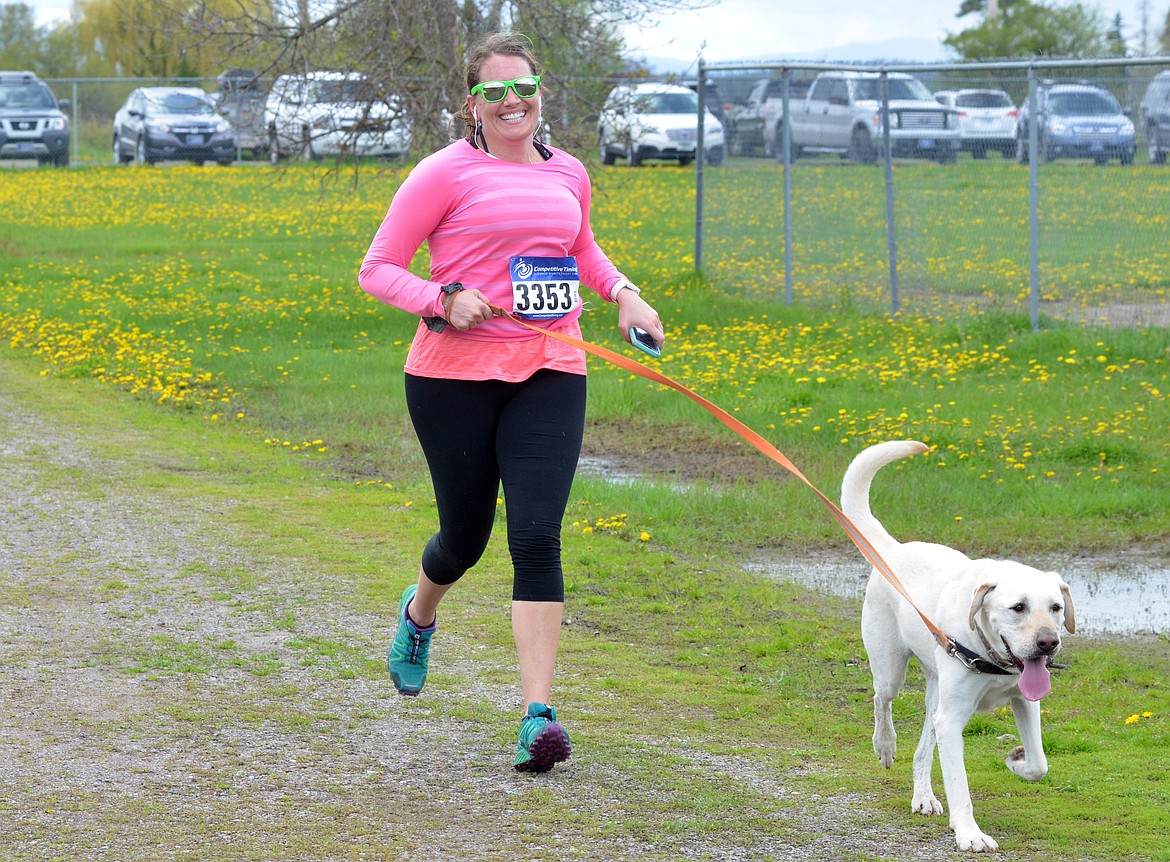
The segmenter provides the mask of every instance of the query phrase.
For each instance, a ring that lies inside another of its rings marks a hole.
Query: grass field
[[[230,516],[254,542],[277,545],[284,518],[361,525],[356,547],[336,548],[309,530],[298,551],[343,574],[363,549],[376,559],[412,559],[434,519],[429,487],[405,417],[400,368],[416,322],[365,297],[356,287],[356,268],[401,174],[332,177],[309,165],[286,170],[167,168],[5,172],[0,188],[0,329],[8,355],[39,369],[49,390],[67,386],[108,403],[106,417],[158,415],[179,447],[185,432],[219,454],[198,464],[211,475],[256,461],[248,508]],[[1003,307],[897,317],[863,314],[856,303],[788,306],[690,273],[692,173],[688,170],[598,171],[593,224],[603,246],[662,312],[670,336],[659,369],[728,409],[771,440],[831,497],[851,456],[870,441],[914,436],[935,448],[879,480],[873,505],[895,536],[945,541],[977,555],[1166,548],[1170,446],[1170,334],[1164,329],[1091,328],[1050,320],[1034,334],[1024,312]],[[678,395],[591,361],[589,451],[644,469],[643,479],[627,484],[581,475],[564,525],[570,610],[582,628],[566,634],[565,665],[584,669],[566,685],[577,703],[620,695],[619,714],[637,713],[651,735],[678,733],[713,752],[777,749],[835,761],[837,790],[876,770],[868,750],[868,686],[853,607],[747,576],[738,567],[754,548],[775,548],[798,556],[847,544],[812,496]],[[1012,852],[1098,859],[1169,859],[1166,776],[1169,657],[1165,636],[1076,644],[1045,723],[1054,777],[1026,786],[1003,771],[1000,736],[1013,730],[1003,713],[978,718],[967,731],[977,809],[1029,842]],[[392,574],[336,599],[364,610],[390,602],[407,577]],[[494,644],[507,643],[506,623],[469,596],[459,611]],[[827,229],[852,170],[821,170]],[[586,314],[586,337],[622,349],[608,308]],[[883,813],[904,811],[905,782],[873,782]],[[965,161],[950,175],[923,165],[922,182],[981,184]],[[829,243],[819,265],[840,286],[855,276]],[[913,739],[922,703],[907,695],[898,724]],[[395,510],[393,531],[370,534],[368,516],[390,505]],[[648,781],[668,781],[632,752],[624,753]],[[316,498],[324,488],[336,505],[322,513]],[[1085,266],[1071,259],[1065,265],[1071,282]],[[584,732],[603,733],[598,718]]]

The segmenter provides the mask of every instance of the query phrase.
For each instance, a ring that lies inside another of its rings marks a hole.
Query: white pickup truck
[[[816,152],[834,152],[860,163],[875,163],[883,147],[883,131],[881,123],[881,75],[875,72],[823,72],[815,78],[804,100],[791,105],[792,155],[796,156]],[[888,73],[888,107],[890,118],[891,155],[928,158],[949,164],[956,160],[960,142],[957,114],[938,103],[923,83],[906,73]]]

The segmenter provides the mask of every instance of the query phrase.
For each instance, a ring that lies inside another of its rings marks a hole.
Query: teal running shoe
[[[425,628],[418,628],[407,614],[407,608],[417,592],[417,584],[411,584],[403,593],[398,608],[398,627],[389,651],[388,666],[394,685],[401,694],[408,696],[417,696],[423,688],[427,674],[430,642],[436,630],[435,622]]]
[[[557,763],[569,759],[571,755],[571,744],[568,732],[556,720],[556,713],[554,707],[538,702],[528,704],[527,715],[522,721],[514,766],[516,771],[547,772]]]

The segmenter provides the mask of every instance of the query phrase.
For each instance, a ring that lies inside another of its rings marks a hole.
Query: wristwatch
[[[637,295],[641,295],[641,289],[627,280],[618,283],[611,291],[610,296],[610,300],[616,303],[617,301],[618,293],[623,289],[628,289]]]
[[[451,297],[456,293],[465,289],[459,281],[441,286],[441,294],[443,298],[443,305],[445,313],[449,313]],[[434,332],[440,332],[448,326],[448,321],[444,317],[434,316],[422,318],[428,329]]]

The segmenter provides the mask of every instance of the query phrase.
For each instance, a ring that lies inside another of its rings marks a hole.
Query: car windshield
[[[1115,115],[1121,113],[1119,105],[1113,97],[1105,93],[1083,92],[1075,93],[1059,93],[1051,96],[1049,102],[1049,109],[1053,114],[1072,116]]]
[[[926,86],[916,79],[890,78],[889,82],[889,100],[911,100],[934,101],[934,97]],[[880,79],[874,78],[855,81],[856,100],[880,101],[881,97]]]
[[[661,93],[645,97],[639,100],[638,105],[640,113],[655,114],[697,114],[698,107],[697,96],[692,93]]]
[[[23,109],[31,109],[54,108],[56,105],[52,95],[48,88],[42,84],[37,83],[33,84],[19,84],[11,86],[0,86],[0,107]]]
[[[207,98],[192,93],[169,93],[160,95],[148,97],[150,112],[156,114],[174,114],[197,115],[214,114],[214,108]]]
[[[959,95],[956,99],[956,107],[981,108],[1012,108],[1013,104],[1010,98],[1004,93],[987,92],[989,93],[971,93]]]

